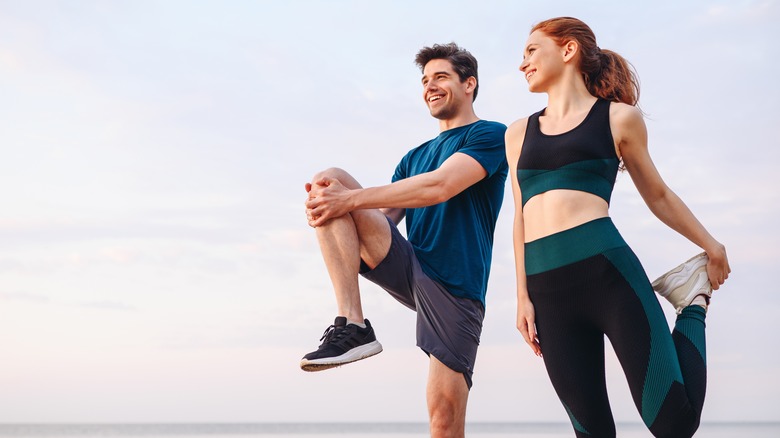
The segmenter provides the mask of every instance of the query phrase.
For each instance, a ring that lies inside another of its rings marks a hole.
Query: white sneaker
[[[702,252],[664,274],[655,280],[652,284],[653,289],[670,302],[675,308],[678,314],[686,307],[690,305],[695,298],[700,295],[704,296],[706,302],[708,305],[712,294],[712,288],[708,278],[706,267],[708,260],[706,253]]]

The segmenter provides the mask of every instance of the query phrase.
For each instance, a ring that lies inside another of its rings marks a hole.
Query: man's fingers
[[[321,226],[326,223],[329,219],[330,218],[325,215],[322,215],[318,216],[313,216],[313,219],[309,221],[309,225],[315,228]]]
[[[305,201],[305,205],[307,209],[312,210],[313,210],[320,206],[321,202],[321,198],[310,198]]]
[[[314,182],[315,185],[326,187],[330,185],[334,180],[332,178],[325,176],[323,176]]]

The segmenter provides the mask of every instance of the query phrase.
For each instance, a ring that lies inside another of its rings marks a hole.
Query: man
[[[422,72],[423,97],[433,117],[439,119],[440,135],[408,152],[397,166],[390,185],[363,188],[344,170],[332,168],[319,173],[307,185],[306,211],[309,225],[315,228],[323,257],[334,287],[339,315],[326,332],[319,348],[302,359],[301,368],[307,371],[323,370],[368,357],[383,351],[369,322],[363,315],[358,282],[359,274],[382,287],[403,304],[417,312],[417,344],[430,358],[427,397],[432,436],[464,436],[466,406],[484,314],[485,295],[491,260],[494,229],[501,205],[507,172],[504,144],[505,125],[481,120],[474,114],[473,103],[478,91],[477,60],[467,51],[452,43],[423,48],[414,59]],[[408,240],[401,235],[396,226],[405,216]]]

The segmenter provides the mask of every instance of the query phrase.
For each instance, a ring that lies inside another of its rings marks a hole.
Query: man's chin
[[[439,120],[447,120],[453,117],[453,115],[451,111],[435,111],[431,110],[430,112],[431,116]]]

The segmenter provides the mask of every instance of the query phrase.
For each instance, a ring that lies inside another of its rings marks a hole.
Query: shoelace
[[[335,331],[335,325],[330,325],[324,332],[321,338],[320,337],[320,341],[322,341],[329,337],[328,335],[333,331]]]
[[[346,327],[338,327],[338,328],[334,325],[330,325],[325,331],[320,339],[323,345],[330,342],[337,341],[346,335]]]

